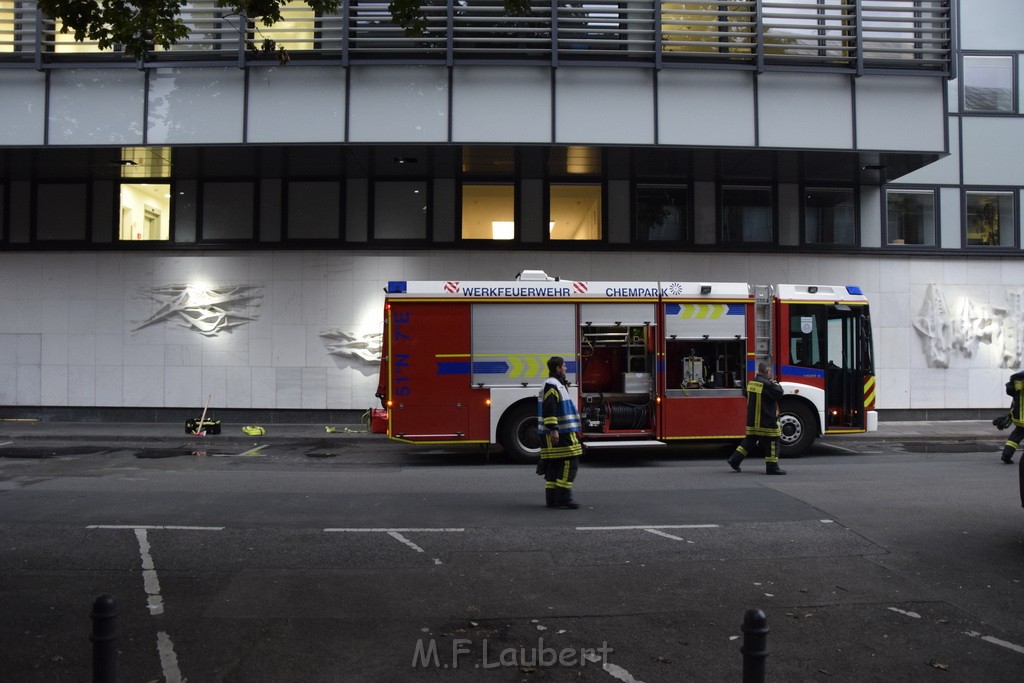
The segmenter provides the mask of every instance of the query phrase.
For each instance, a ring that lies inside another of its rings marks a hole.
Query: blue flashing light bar
[[[407,281],[389,281],[387,287],[387,293],[406,293],[407,287]]]
[[[846,288],[849,294],[854,295],[864,295],[861,289],[859,286],[847,285]]]

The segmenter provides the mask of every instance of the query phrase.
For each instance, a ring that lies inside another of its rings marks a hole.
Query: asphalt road
[[[91,673],[90,610],[97,595],[112,594],[119,610],[118,667],[121,681],[383,681],[487,679],[501,681],[626,681],[741,680],[742,617],[749,608],[763,609],[769,621],[767,679],[786,681],[1018,681],[1024,661],[1023,587],[1024,517],[1017,491],[1017,468],[1000,464],[995,447],[973,443],[926,445],[845,442],[819,445],[809,455],[784,463],[790,475],[770,478],[749,459],[740,475],[727,468],[722,449],[608,454],[584,462],[576,485],[580,511],[544,509],[542,483],[532,470],[471,449],[456,451],[361,441],[254,448],[249,442],[221,440],[200,451],[193,444],[11,443],[0,449],[0,680],[85,681]]]

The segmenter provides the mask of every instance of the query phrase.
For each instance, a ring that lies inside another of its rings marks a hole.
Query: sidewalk
[[[168,442],[175,443],[198,438],[210,440],[251,440],[266,443],[307,440],[319,443],[332,439],[387,441],[386,435],[369,433],[365,424],[282,424],[264,425],[265,435],[250,436],[242,432],[243,423],[221,423],[221,434],[201,437],[187,433],[183,424],[155,423],[127,423],[61,422],[0,419],[0,442],[29,440],[135,442]],[[950,441],[991,441],[994,450],[1004,441],[1009,430],[999,431],[987,420],[952,420],[954,421],[881,422],[876,432],[840,436],[839,439],[853,439],[863,442]]]

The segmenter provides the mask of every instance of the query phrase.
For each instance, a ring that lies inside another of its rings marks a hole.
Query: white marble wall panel
[[[226,379],[224,401],[224,406],[228,408],[252,408],[252,369],[247,366],[243,367],[227,367],[226,372]]]
[[[755,141],[755,101],[752,75],[748,72],[689,69],[665,69],[658,72],[658,143],[663,144],[696,145],[701,146],[752,147]]]
[[[40,371],[40,387],[39,398],[43,405],[68,405],[68,387],[69,377],[68,364],[61,366],[41,366]]]
[[[1001,347],[981,340],[969,356],[954,349],[947,368],[928,367],[921,335],[913,328],[932,282],[942,287],[952,314],[959,315],[965,300],[982,309],[1006,312],[1009,291],[1024,288],[1024,262],[1016,258],[888,257],[842,255],[793,258],[788,255],[632,253],[581,252],[567,262],[547,252],[473,252],[439,251],[347,253],[288,252],[277,262],[265,252],[234,252],[230,257],[147,254],[70,254],[56,260],[64,274],[39,275],[48,265],[47,254],[0,254],[0,285],[16,286],[11,274],[23,275],[33,287],[51,280],[66,298],[2,299],[0,311],[0,404],[162,407],[194,407],[213,394],[213,405],[224,407],[365,409],[374,403],[376,365],[330,354],[322,334],[330,329],[357,335],[379,333],[384,284],[390,279],[504,279],[525,268],[540,268],[571,279],[662,280],[721,280],[720,273],[738,273],[734,279],[769,282],[860,284],[873,304],[880,409],[998,407],[1004,404]],[[220,282],[219,264],[232,282],[262,286],[267,294],[253,309],[257,317],[230,332],[208,338],[170,321],[132,330],[154,307],[135,292],[135,287],[173,284],[162,276],[189,275]],[[80,289],[70,283],[81,283],[92,298],[70,302]],[[60,313],[39,315],[39,307]]]
[[[909,77],[862,76],[855,81],[855,93],[857,148],[869,150],[944,151],[946,146],[946,117],[944,113],[945,83],[941,78]]]
[[[276,367],[276,408],[285,409],[302,409],[302,391],[303,367]]]
[[[841,74],[767,73],[758,77],[758,110],[759,144],[766,147],[787,148],[830,148],[849,149],[853,148],[853,114],[850,78]]]
[[[655,142],[653,73],[645,69],[602,67],[575,67],[556,70],[555,75],[555,140],[560,143],[601,144],[651,144]]]
[[[26,364],[19,364],[17,367],[15,403],[19,405],[38,405],[42,403],[41,382],[41,366],[37,364],[30,365]]]
[[[17,400],[16,391],[18,366],[12,363],[0,363],[0,404],[7,405],[17,405]]]
[[[135,69],[54,69],[50,75],[49,143],[73,145],[138,145],[143,144],[145,73]]]
[[[89,407],[97,405],[96,394],[96,385],[97,367],[93,365],[73,364],[68,367],[69,384],[68,389],[68,405]]]
[[[147,144],[243,143],[244,91],[245,71],[235,68],[211,68],[159,68],[150,70],[148,101]]]
[[[448,88],[447,71],[444,67],[428,66],[359,66],[350,68],[349,142],[442,142],[448,139]]]
[[[0,108],[0,144],[7,146],[34,145],[44,145],[45,129],[46,76],[43,72],[30,70],[8,69],[0,71]]]
[[[461,66],[454,68],[452,76],[452,139],[457,142],[505,144],[550,142],[553,138],[551,127],[551,69],[546,67],[520,67],[513,69],[494,66]]]
[[[201,405],[206,401],[203,392],[204,368],[197,366],[164,366],[164,394],[159,405],[176,406],[194,406]]]
[[[304,66],[293,64],[288,66],[249,70],[248,115],[248,143],[340,142],[344,140],[345,127],[344,120],[346,97],[345,69],[339,66]],[[301,125],[282,125],[282,121],[294,120],[297,101],[302,103]]]

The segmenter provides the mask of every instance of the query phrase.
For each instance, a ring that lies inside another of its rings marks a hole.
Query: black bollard
[[[744,634],[743,644],[740,650],[743,656],[743,683],[762,683],[765,679],[765,660],[768,654],[767,647],[767,635],[769,630],[765,613],[758,609],[749,609],[745,614],[741,629]]]
[[[117,618],[118,614],[115,600],[112,596],[104,594],[95,599],[90,617],[93,621],[92,633],[90,639],[93,644],[92,676],[93,683],[116,683],[117,679],[117,642],[118,633]]]

